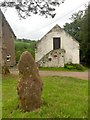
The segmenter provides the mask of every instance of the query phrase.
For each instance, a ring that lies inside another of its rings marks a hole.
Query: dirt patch
[[[40,75],[43,76],[65,76],[78,78],[88,80],[88,71],[82,72],[75,72],[61,71],[40,71]]]
[[[43,76],[65,76],[78,78],[86,80],[88,80],[88,71],[81,72],[77,72],[65,71],[39,71],[40,75]],[[18,74],[18,70],[16,69],[10,69],[10,72],[13,74]]]

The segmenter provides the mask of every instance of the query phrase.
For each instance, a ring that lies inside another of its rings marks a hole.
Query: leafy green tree
[[[64,29],[72,36],[80,42],[80,40],[81,40],[79,36],[81,34],[79,34],[81,27],[82,19],[83,15],[83,11],[79,11],[78,13],[74,13],[70,19],[73,21],[69,24],[70,23],[66,23],[64,26]]]
[[[90,46],[89,48],[90,44],[89,39],[88,40],[90,29],[89,28],[89,24],[88,23],[90,19],[90,6],[89,4],[87,9],[86,7],[85,13],[82,19],[81,28],[80,32],[81,44],[81,53],[82,57],[81,55],[81,60],[84,61],[89,65],[90,61],[89,59],[90,51]]]
[[[35,43],[37,42],[33,41],[17,41],[19,40],[15,41],[15,50],[16,62],[18,62],[20,58],[20,56],[24,51],[28,51],[31,52],[32,55],[35,59]]]
[[[89,7],[86,7],[85,11],[80,11],[77,13],[73,14],[71,18],[72,22],[71,23],[67,23],[64,25],[64,29],[72,36],[76,39],[77,39],[78,42],[79,40],[80,46],[80,56],[81,62],[85,62],[87,65],[89,61],[88,57],[90,54],[90,50],[88,46],[89,45],[88,36],[89,32],[88,25],[89,27],[88,22],[88,21],[90,18],[90,5],[87,6]]]

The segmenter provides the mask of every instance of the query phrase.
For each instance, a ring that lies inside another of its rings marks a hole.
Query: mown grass
[[[54,71],[70,71],[81,72],[87,70],[89,69],[85,67],[85,69],[81,70],[71,68],[73,69],[71,69],[63,67],[40,67],[39,70]]]
[[[2,106],[2,113],[3,118],[86,118],[88,115],[88,81],[84,80],[82,80],[70,77],[60,77],[56,76],[50,77],[42,77],[43,83],[42,101],[42,105],[41,106],[38,110],[31,112],[24,112],[18,108],[18,98],[16,88],[17,88],[17,84],[18,76],[10,75],[8,76],[4,76],[2,81],[2,99],[3,97]]]

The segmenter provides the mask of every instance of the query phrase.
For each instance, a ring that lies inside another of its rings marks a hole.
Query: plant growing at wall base
[[[79,64],[75,64],[71,63],[70,64],[66,64],[65,63],[64,68],[66,68],[70,70],[74,69],[84,71],[86,69],[83,65]]]

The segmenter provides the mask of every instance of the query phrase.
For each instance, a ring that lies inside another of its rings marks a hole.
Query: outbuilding
[[[80,45],[79,47],[79,42],[74,38],[58,25],[56,24],[52,29],[37,42],[35,52],[35,60],[38,65],[42,67],[65,67],[63,66],[67,63],[79,64],[80,59],[79,56],[79,51]]]

